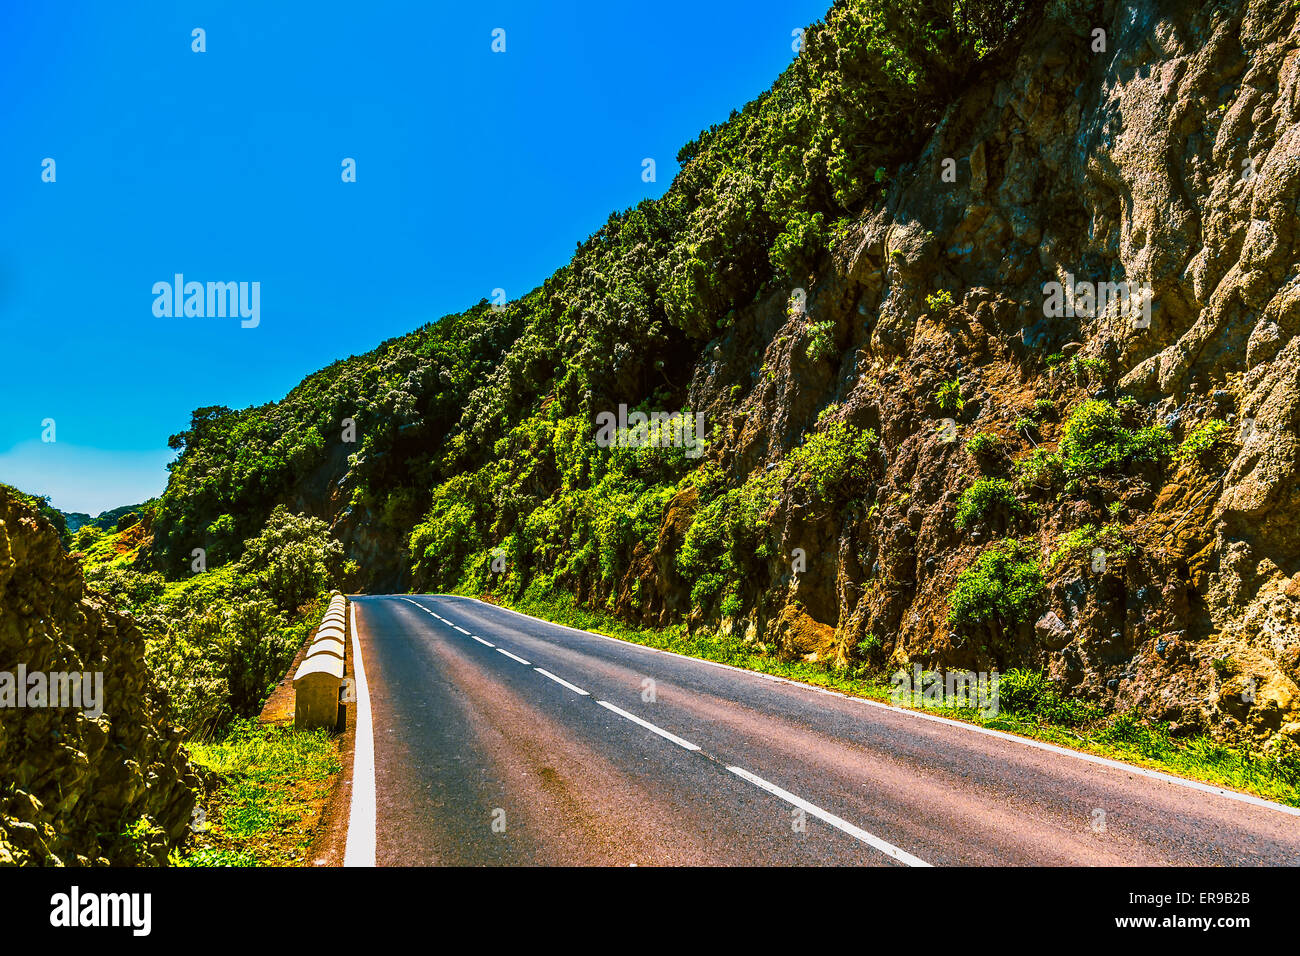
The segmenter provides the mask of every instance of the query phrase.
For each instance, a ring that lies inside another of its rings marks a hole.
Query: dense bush
[[[957,527],[964,530],[977,524],[987,522],[999,512],[1010,515],[1017,513],[1020,509],[1011,482],[1000,478],[979,478],[959,496],[955,521]]]
[[[959,575],[949,598],[950,607],[949,620],[954,626],[988,624],[1002,627],[1012,627],[1030,618],[1045,588],[1043,574],[1031,547],[1013,539],[1005,539],[984,550],[971,566]]]
[[[1152,426],[1133,431],[1124,427],[1120,411],[1110,403],[1099,400],[1088,400],[1077,406],[1071,413],[1062,430],[1060,453],[1065,470],[1075,475],[1086,476],[1121,470],[1133,463],[1157,461],[1169,454],[1171,441],[1167,430],[1159,426]]]
[[[249,591],[265,593],[281,611],[292,612],[335,585],[343,585],[343,547],[330,537],[325,521],[310,516],[290,514],[282,504],[273,510],[260,534],[245,542],[244,551],[236,566],[244,588]]]
[[[275,508],[262,531],[247,542],[245,551],[237,562],[167,582],[159,572],[140,571],[87,554],[85,576],[88,585],[134,616],[146,635],[146,661],[165,694],[171,718],[201,738],[215,734],[233,718],[255,715],[318,619],[323,593],[344,583],[347,571],[341,560],[341,546],[329,537],[323,521]]]
[[[773,505],[781,476],[776,472],[763,472],[748,479],[741,487],[727,491],[700,508],[688,529],[676,559],[677,568],[691,585],[691,606],[707,611],[720,593],[726,606],[724,612],[733,615],[739,610],[739,594],[756,558],[761,561],[771,554],[767,517]]]
[[[846,500],[864,491],[871,476],[879,439],[872,429],[860,429],[843,421],[832,421],[808,437],[804,444],[794,449],[787,458],[786,465],[788,472],[796,476],[797,483],[809,489],[816,500],[828,503]]]

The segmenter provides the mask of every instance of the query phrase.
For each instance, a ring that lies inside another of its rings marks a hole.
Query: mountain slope
[[[566,590],[636,621],[720,627],[778,654],[865,668],[1041,668],[1063,689],[1096,705],[1293,752],[1300,735],[1300,538],[1293,529],[1300,406],[1295,231],[1299,177],[1296,11],[1283,2],[1146,3],[967,4],[956,17],[941,3],[837,3],[769,93],[682,149],[683,169],[666,196],[615,216],[539,289],[499,310],[484,303],[312,375],[281,402],[257,409],[196,411],[153,526],[157,563],[174,574],[197,546],[226,561],[278,502],[325,518],[376,589]],[[598,441],[600,416],[620,409],[705,416],[708,442],[702,458],[625,432],[613,448]]]

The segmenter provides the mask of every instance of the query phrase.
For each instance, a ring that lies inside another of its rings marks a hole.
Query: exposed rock
[[[95,716],[93,707],[0,707],[0,864],[164,864],[168,851],[186,836],[199,783],[181,746],[181,731],[163,718],[159,695],[144,662],[144,638],[130,618],[84,590],[79,564],[65,552],[51,523],[0,487],[0,672],[16,674],[20,665],[29,673],[102,673],[102,714]]]
[[[861,493],[871,512],[810,513],[783,497],[770,519],[784,550],[805,548],[809,571],[793,579],[775,557],[769,563],[768,595],[754,612],[759,634],[787,654],[841,660],[868,632],[893,642],[890,659],[934,666],[1042,668],[1081,696],[1258,743],[1300,723],[1300,613],[1300,266],[1300,67],[1295,8],[1278,0],[1214,6],[1172,1],[1138,4],[1058,5],[1005,68],[990,68],[953,106],[881,210],[864,214],[808,297],[805,316],[785,317],[782,292],[744,312],[721,347],[722,362],[743,368],[753,342],[778,374],[748,397],[745,431],[715,453],[740,476],[787,453],[827,403],[841,403],[841,417],[879,431],[885,472]],[[1059,440],[1060,415],[1085,397],[1136,397],[1140,422],[1161,421],[1179,438],[1210,416],[1235,422],[1229,457],[1217,466],[1187,464],[1118,478],[1101,493],[1043,502],[1035,544],[1047,556],[1067,530],[1109,521],[1103,503],[1119,502],[1132,555],[1091,573],[1082,554],[1048,569],[1048,597],[1034,624],[973,640],[953,632],[946,619],[947,598],[957,576],[1001,529],[981,528],[959,535],[951,523],[956,497],[990,461],[963,454],[962,443],[978,430],[1000,435],[1014,458]],[[1153,293],[1149,326],[1111,310],[1064,319],[1045,315],[1043,284],[1075,281],[1149,283]],[[827,378],[788,359],[799,325],[829,319],[846,332],[841,376]],[[940,382],[957,378],[966,404],[953,415],[961,440],[944,443],[936,434],[941,414],[930,399]],[[1111,373],[1087,383],[1043,364],[1049,353],[1104,361]],[[1229,656],[1258,688],[1252,703],[1224,684],[1214,662]],[[1009,425],[1045,398],[1057,411],[1029,435]],[[692,406],[711,407],[723,399],[699,371],[690,392]],[[943,312],[925,303],[936,289],[952,290],[955,305]],[[1109,52],[1094,55],[1089,43],[1093,26],[1106,28]],[[942,182],[938,172],[943,157],[957,158],[958,182]],[[805,623],[803,616],[834,632],[834,647]]]

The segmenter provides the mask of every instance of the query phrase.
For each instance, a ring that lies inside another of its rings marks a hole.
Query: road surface
[[[550,624],[464,597],[396,596],[355,597],[354,610],[373,740],[373,776],[357,761],[351,828],[360,832],[373,812],[373,859],[377,865],[1300,865],[1300,814],[1251,797],[1237,798],[921,715]],[[348,843],[366,847],[366,833],[353,832]]]

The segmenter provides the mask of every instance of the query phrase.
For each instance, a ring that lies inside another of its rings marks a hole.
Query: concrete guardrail
[[[340,692],[343,686],[345,651],[347,635],[346,613],[348,601],[341,593],[332,592],[326,613],[312,638],[308,651],[293,678],[295,693],[295,729],[325,728],[332,731],[338,726],[340,712]]]

